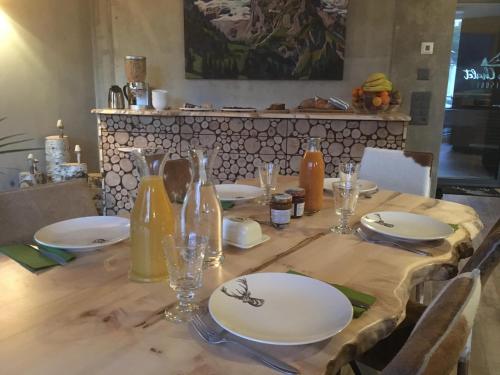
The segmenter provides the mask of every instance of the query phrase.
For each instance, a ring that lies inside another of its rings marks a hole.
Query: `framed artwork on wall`
[[[187,79],[233,79],[278,80],[341,80],[343,76],[346,24],[348,0],[184,0],[185,73]]]

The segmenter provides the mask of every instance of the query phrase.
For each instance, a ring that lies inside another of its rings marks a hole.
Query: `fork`
[[[401,249],[421,255],[426,256],[432,256],[432,254],[424,250],[418,249],[408,246],[406,246],[402,244],[397,242],[384,239],[385,240],[378,240],[367,237],[369,236],[360,228],[362,227],[358,227],[355,232],[364,241],[376,244],[385,244],[395,246]]]
[[[208,323],[201,317],[199,313],[195,313],[191,322],[192,326],[205,342],[212,344],[232,343],[244,349],[248,352],[257,360],[267,366],[281,373],[294,375],[295,374],[300,374],[299,370],[289,365],[282,361],[256,349],[248,346],[241,342],[233,339],[227,336],[227,331],[220,327],[214,327],[212,323]]]

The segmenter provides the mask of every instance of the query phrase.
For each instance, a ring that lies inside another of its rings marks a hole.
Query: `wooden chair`
[[[366,147],[361,162],[359,174],[360,178],[370,180],[376,183],[380,188],[429,197],[431,184],[431,170],[433,159],[433,154],[424,152],[393,150]]]
[[[0,245],[20,243],[32,241],[34,233],[39,229],[47,225],[63,220],[85,216],[94,216],[98,214],[89,188],[85,178],[61,183],[39,185],[29,188],[0,193]]]
[[[461,274],[451,281],[447,285],[426,310],[416,325],[408,340],[390,363],[382,371],[382,375],[442,375],[449,374],[455,367],[471,331],[479,303],[481,291],[480,271],[475,271]]]
[[[191,174],[189,161],[186,159],[175,159],[166,161],[163,173],[164,184],[171,202],[182,203],[186,194],[191,178]],[[152,169],[154,170],[160,167],[161,162],[163,158],[163,154],[157,154],[148,156],[147,155],[146,159]]]
[[[418,320],[422,318],[427,308],[427,306],[410,301],[406,307],[406,316],[404,321],[398,326],[394,332],[361,356],[359,360],[362,363],[378,370],[382,370],[396,355],[406,342],[415,328]],[[461,274],[469,272],[475,269],[479,270],[481,278],[481,282],[483,286],[487,283],[488,279],[500,261],[500,220],[498,220],[476,251],[462,269]],[[462,353],[458,362],[458,374],[467,374],[470,358],[470,337],[463,349]]]

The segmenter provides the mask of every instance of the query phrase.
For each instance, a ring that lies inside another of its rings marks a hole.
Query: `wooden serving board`
[[[328,109],[310,108],[297,108],[294,110],[298,112],[309,113],[353,113],[355,112],[351,109],[346,110],[334,109]]]

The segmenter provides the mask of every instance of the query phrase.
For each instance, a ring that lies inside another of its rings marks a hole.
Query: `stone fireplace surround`
[[[220,150],[215,163],[213,174],[217,183],[233,182],[239,178],[251,178],[255,176],[256,166],[263,161],[277,161],[280,166],[280,174],[297,175],[308,137],[320,137],[325,163],[325,175],[336,176],[339,162],[350,160],[360,161],[365,146],[395,149],[404,149],[407,125],[410,118],[403,114],[395,113],[376,115],[341,113],[327,113],[206,112],[160,111],[148,110],[142,111],[98,109],[92,111],[98,116],[100,167],[103,177],[103,192],[106,215],[126,214],[132,207],[133,198],[137,192],[138,174],[127,153],[118,149],[124,147],[137,147],[155,149],[155,152],[165,152],[173,159],[185,157],[191,144],[198,144],[209,149],[218,146]]]

